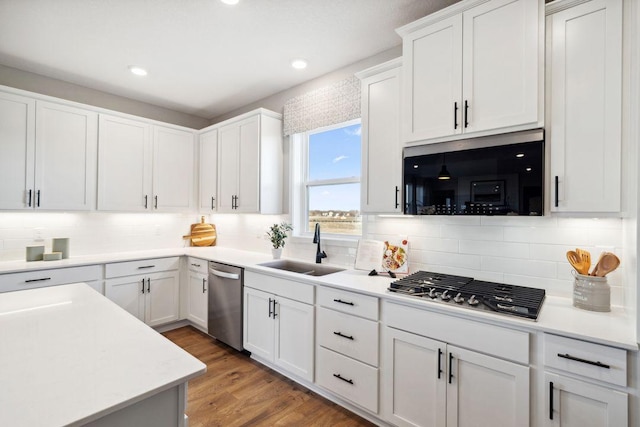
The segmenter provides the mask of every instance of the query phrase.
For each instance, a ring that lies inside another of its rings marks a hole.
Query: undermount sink
[[[258,265],[262,266],[311,276],[322,276],[342,271],[345,269],[318,264],[287,260],[276,260],[264,263]]]

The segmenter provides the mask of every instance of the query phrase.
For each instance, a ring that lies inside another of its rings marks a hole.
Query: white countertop
[[[84,284],[71,284],[0,294],[0,426],[30,426],[81,424],[98,418],[189,380],[205,372],[207,366]]]
[[[424,300],[390,293],[386,291],[392,279],[385,275],[371,277],[365,272],[351,269],[321,277],[307,276],[257,265],[272,260],[271,254],[259,253],[213,246],[215,247],[192,247],[76,257],[61,261],[39,262],[8,262],[0,263],[0,273],[5,273],[37,269],[68,267],[72,266],[153,258],[186,255],[238,266],[257,272],[284,277],[317,285],[330,286],[376,296],[387,300],[459,316],[503,325],[553,333],[636,351],[638,350],[635,328],[635,320],[622,309],[614,307],[611,313],[592,312],[573,307],[571,299],[547,296],[543,304],[541,312],[536,322],[487,312],[470,310],[447,304],[439,304]],[[302,260],[312,264],[314,260]]]

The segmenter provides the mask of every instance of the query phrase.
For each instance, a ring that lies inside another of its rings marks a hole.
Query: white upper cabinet
[[[151,192],[152,151],[150,125],[146,123],[118,117],[109,116],[100,114],[99,127],[99,141],[98,210],[145,211],[152,205]]]
[[[407,143],[451,136],[462,133],[504,131],[539,126],[540,35],[539,14],[541,3],[536,0],[491,0],[486,2],[471,1],[459,3],[397,30],[403,38],[403,85],[401,134],[403,142]]]
[[[33,196],[35,141],[35,100],[26,97],[0,92],[0,209],[33,209]]]
[[[87,110],[37,100],[36,107],[35,196],[35,208],[56,210],[90,210],[95,208],[96,197],[98,114]]]
[[[32,99],[26,97],[5,93],[0,93],[0,209],[92,210],[95,206],[95,194],[97,157],[97,114],[88,110]]]
[[[400,141],[399,121],[400,117],[400,87],[401,59],[396,59],[356,74],[362,81],[362,168],[361,191],[361,212],[366,213],[402,213],[402,145]]]
[[[98,202],[98,210],[145,211],[183,211],[193,207],[194,136],[192,132],[152,125],[139,121],[104,115],[100,115],[99,149]]]
[[[153,179],[154,209],[165,211],[184,211],[194,208],[194,176],[195,140],[192,132],[170,128],[154,126],[153,151]]]
[[[547,117],[547,140],[550,146],[550,199],[551,212],[620,212],[621,185],[622,61],[622,0],[593,0],[568,8],[547,8],[547,77],[548,81],[546,105]]]
[[[217,182],[218,160],[218,129],[212,129],[199,135],[199,187],[200,197],[199,195],[200,210],[215,212],[217,208]]]
[[[282,212],[282,170],[283,166],[282,153],[282,123],[280,115],[266,110],[260,109],[222,123],[216,126],[218,130],[218,189],[217,212],[228,212],[277,214]],[[201,206],[211,201],[200,201]]]

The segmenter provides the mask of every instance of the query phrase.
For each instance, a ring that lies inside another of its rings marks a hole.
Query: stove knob
[[[437,296],[435,290],[436,292],[435,288],[431,288],[428,294],[429,297],[433,299],[435,299]]]
[[[440,298],[444,301],[447,301],[451,299],[451,295],[450,295],[448,290],[446,290],[441,294]]]
[[[467,301],[469,305],[474,306],[478,305],[479,304],[479,300],[478,299],[477,300],[475,295],[472,295]]]
[[[461,295],[461,293],[458,293],[453,299],[455,303],[462,304],[464,302],[464,298]]]

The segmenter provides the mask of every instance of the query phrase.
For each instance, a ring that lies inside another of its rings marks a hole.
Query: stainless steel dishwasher
[[[209,261],[208,327],[208,334],[220,341],[240,351],[243,351],[243,268],[218,263]]]

